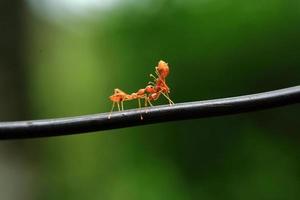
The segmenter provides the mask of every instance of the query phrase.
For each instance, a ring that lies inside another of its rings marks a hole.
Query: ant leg
[[[170,103],[172,103],[174,105],[175,104],[170,98],[170,97],[169,93],[166,93],[166,94],[169,98],[171,101]]]
[[[163,94],[168,100],[170,105],[175,104],[169,97],[169,96],[162,92],[160,93]]]
[[[120,106],[119,102],[117,102],[118,109],[120,112]]]
[[[160,76],[160,75],[156,69],[155,71],[156,74],[159,78]]]
[[[148,105],[147,103],[148,101],[147,102],[148,98],[146,97],[144,97],[144,103],[145,109],[145,113],[148,113],[148,107],[147,109]]]
[[[111,115],[113,111],[115,104],[115,103],[114,101],[109,115],[108,118],[109,120],[111,117]]]
[[[140,98],[138,98],[138,103],[140,109],[141,107],[141,103]]]
[[[153,107],[153,106],[149,99],[147,99],[148,102],[151,107]]]
[[[121,110],[123,111],[124,110],[123,101],[121,101]]]
[[[138,103],[140,111],[141,109],[141,102],[139,97],[138,99]],[[140,119],[143,120],[143,117],[141,113],[140,114]]]

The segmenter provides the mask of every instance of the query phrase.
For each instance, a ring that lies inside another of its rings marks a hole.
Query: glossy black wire
[[[171,106],[167,105],[159,106],[155,106],[150,108],[138,109],[134,109],[117,112],[113,112],[110,119],[108,118],[109,113],[96,114],[76,117],[51,119],[27,121],[5,122],[0,122],[0,139],[13,139],[30,138],[66,135],[83,133],[121,128],[179,120],[185,120],[189,119],[228,115],[271,108],[300,103],[300,86],[296,86],[288,88],[261,93],[235,97],[210,100],[182,103],[178,103]],[[143,120],[141,120],[141,115],[143,116]]]

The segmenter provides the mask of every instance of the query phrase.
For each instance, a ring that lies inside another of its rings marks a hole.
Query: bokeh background
[[[108,98],[117,87],[129,92],[142,88],[150,79],[148,75],[154,71],[154,67],[161,58],[169,63],[171,72],[168,81],[174,102],[185,102],[241,95],[300,85],[300,0],[254,0],[250,1],[224,0],[61,0],[41,0],[11,1],[5,0],[0,3],[0,120],[5,121],[52,118],[106,112],[110,111],[111,103]],[[230,116],[167,123],[80,135],[15,141],[0,141],[0,199],[31,199],[35,200],[68,199],[150,200],[155,199],[189,200],[200,199],[210,200],[219,199],[237,200],[242,199],[300,199],[300,151],[299,104],[282,108]],[[126,102],[126,108],[135,108],[138,102]],[[155,104],[166,104],[167,100],[163,99]]]

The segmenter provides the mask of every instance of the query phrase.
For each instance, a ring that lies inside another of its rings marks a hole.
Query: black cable
[[[113,129],[158,123],[170,121],[217,116],[240,113],[277,107],[293,104],[300,103],[300,86],[296,86],[289,88],[255,94],[236,97],[218,99],[183,103],[178,103],[174,105],[155,106],[150,108],[127,110],[113,113],[110,119],[108,119],[109,113],[98,114],[66,118],[49,119],[28,121],[6,122],[0,122],[0,139],[14,139],[27,138],[44,137],[65,135]],[[143,120],[141,120],[141,115],[143,116]]]

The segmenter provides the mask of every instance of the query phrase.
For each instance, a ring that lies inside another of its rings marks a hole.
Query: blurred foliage
[[[162,0],[136,1],[132,0],[110,9],[99,11],[98,15],[92,19],[71,18],[58,23],[34,14],[28,17],[27,36],[29,83],[30,108],[32,118],[60,117],[102,112],[108,112],[112,105],[108,98],[114,88],[120,88],[131,93],[145,86],[150,79],[149,74],[154,72],[154,67],[161,58],[170,64],[170,76],[168,82],[171,88],[172,99],[176,102],[181,102],[226,97],[265,91],[296,85],[300,83],[300,61],[298,57],[300,53],[300,2],[291,0],[230,1],[212,0],[193,0],[181,1]],[[27,142],[36,169],[36,199],[176,199],[299,199],[300,164],[299,157],[299,105],[272,110],[232,116],[176,122],[123,129],[93,134],[32,140]],[[137,102],[126,102],[125,108],[137,107]],[[156,104],[167,103],[164,98]]]

